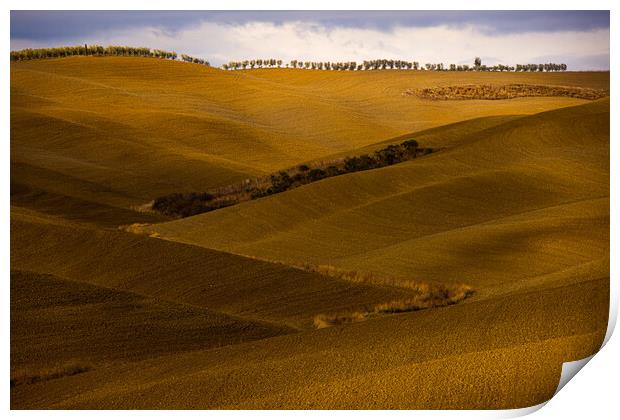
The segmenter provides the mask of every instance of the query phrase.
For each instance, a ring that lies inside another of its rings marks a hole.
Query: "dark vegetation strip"
[[[416,140],[411,139],[398,144],[390,145],[373,153],[325,162],[319,162],[315,168],[304,164],[266,177],[248,180],[215,190],[206,192],[176,193],[157,198],[153,201],[152,209],[168,216],[186,217],[234,205],[243,202],[279,193],[307,184],[331,177],[354,172],[380,168],[416,158],[417,156],[431,153],[435,150],[428,148],[420,148]]]
[[[74,56],[119,56],[142,57],[150,57],[177,60],[179,57],[176,52],[156,49],[152,50],[144,47],[114,46],[105,47],[98,45],[86,45],[80,46],[71,46],[52,48],[26,49],[15,51],[11,51],[10,56],[11,61],[19,61],[36,59],[65,57]],[[185,54],[181,54],[180,59],[183,61],[210,66],[209,62],[203,59],[190,56]]]
[[[473,100],[477,99],[488,100],[492,100],[509,99],[521,97],[570,97],[589,100],[594,100],[609,96],[609,90],[576,87],[572,87],[541,85],[519,84],[496,85],[484,84],[482,85],[464,85],[437,87],[408,90],[404,92],[404,96],[417,96],[424,99],[435,100]]]

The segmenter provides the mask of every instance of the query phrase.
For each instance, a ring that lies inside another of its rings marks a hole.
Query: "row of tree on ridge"
[[[422,65],[417,61],[409,61],[388,59],[366,60],[361,63],[355,61],[335,62],[324,62],[293,60],[285,64],[286,68],[322,70],[350,71],[373,70],[416,70],[439,71],[456,71],[543,72],[567,71],[567,65],[562,63],[520,64],[513,66],[500,64],[489,66],[483,64],[480,58],[476,56],[473,65],[464,64],[460,65],[452,64],[446,66],[442,63],[426,63]],[[10,52],[11,61],[74,56],[126,56],[151,57],[182,61],[210,66],[209,61],[185,54],[179,56],[176,52],[142,47],[85,45],[52,48],[25,49]],[[232,70],[262,68],[282,68],[283,60],[270,58],[268,59],[256,59],[230,62],[222,65],[223,70]]]
[[[476,57],[473,65],[461,65],[451,64],[447,67],[442,63],[426,63],[422,65],[417,61],[391,60],[393,59],[366,60],[361,63],[355,61],[335,62],[320,62],[297,60],[292,60],[284,66],[287,68],[321,70],[353,71],[372,70],[411,70],[444,71],[487,71],[532,72],[567,71],[567,65],[555,63],[533,64],[519,64],[511,66],[501,64],[489,66],[483,65],[480,58]],[[222,69],[229,70],[282,67],[283,61],[278,59],[255,59],[251,60],[233,61],[222,65]]]
[[[123,56],[146,57],[151,57],[174,60],[181,59],[182,61],[200,64],[210,66],[209,62],[203,59],[184,54],[179,55],[175,52],[141,47],[117,46],[112,46],[104,47],[100,45],[85,45],[50,48],[25,49],[16,51],[11,51],[10,56],[11,61],[16,61],[47,58],[53,58],[75,56]]]

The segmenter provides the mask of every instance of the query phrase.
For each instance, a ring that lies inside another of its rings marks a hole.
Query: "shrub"
[[[371,169],[375,167],[377,163],[375,159],[370,156],[366,154],[358,157],[350,157],[345,159],[344,165],[344,169],[348,172],[354,172],[358,171]]]
[[[200,213],[205,211],[210,207],[205,204],[214,199],[213,195],[207,192],[199,193],[175,193],[155,199],[152,205],[152,209],[166,215],[183,215],[183,217]]]
[[[307,177],[309,181],[314,182],[322,179],[326,177],[327,175],[325,171],[321,169],[317,168],[313,169],[308,172]]]
[[[339,169],[335,166],[332,165],[326,168],[326,173],[328,177],[336,176],[340,174],[341,173]]]
[[[382,166],[387,166],[395,164],[400,162],[404,160],[404,155],[402,146],[397,145],[390,145],[385,148],[380,150],[375,153],[376,159],[380,164]]]
[[[271,181],[271,187],[267,190],[271,194],[282,192],[287,190],[293,183],[292,179],[288,173],[284,171],[280,171],[279,173],[270,177]]]
[[[418,142],[414,139],[409,139],[411,140],[407,140],[400,144],[403,146],[409,151],[413,151],[415,152],[419,146]]]

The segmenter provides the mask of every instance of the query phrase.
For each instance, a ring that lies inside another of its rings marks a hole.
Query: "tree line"
[[[555,71],[567,71],[567,65],[563,63],[559,64],[555,63],[547,63],[545,64],[516,64],[516,71],[528,72],[537,72],[535,71],[541,72],[546,71],[544,72]]]
[[[348,71],[377,70],[416,70],[439,71],[528,72],[554,72],[567,70],[567,65],[562,63],[518,64],[514,66],[500,64],[489,66],[483,64],[480,58],[476,56],[473,65],[461,64],[463,65],[451,64],[447,66],[442,63],[426,63],[422,65],[417,61],[411,61],[387,59],[365,60],[360,63],[355,61],[333,62],[293,60],[285,64],[286,68],[322,70]],[[176,52],[142,47],[118,46],[82,45],[51,48],[25,49],[10,52],[11,61],[77,56],[129,56],[162,58],[173,60],[181,59],[181,61],[210,66],[209,61],[185,54],[178,56]],[[284,60],[269,58],[238,61],[231,61],[220,66],[225,70],[233,70],[263,68],[281,68]]]
[[[348,157],[329,162],[322,162],[313,167],[303,164],[291,169],[272,174],[267,179],[249,180],[217,191],[182,193],[175,193],[156,198],[153,202],[152,209],[165,215],[182,217],[186,217],[234,205],[243,202],[279,193],[330,177],[389,166],[435,152],[430,148],[420,148],[418,142],[414,139],[410,139],[398,144],[391,144],[371,154],[366,154]]]
[[[75,56],[122,56],[145,57],[151,57],[174,60],[178,60],[178,56],[176,52],[142,47],[118,46],[112,46],[104,47],[100,45],[85,45],[50,48],[26,49],[15,51],[11,51],[10,56],[11,61],[18,61],[35,59],[52,58]],[[182,61],[200,64],[210,66],[209,61],[184,54],[181,54]]]
[[[253,59],[251,60],[235,61],[231,61],[222,65],[222,68],[226,70],[234,70],[250,68],[266,68],[281,67],[283,62],[282,60],[278,59]]]
[[[181,57],[182,61],[210,66],[210,62],[200,58],[190,56],[186,54],[182,54]]]
[[[360,63],[355,61],[337,62],[320,62],[299,60],[295,59],[285,64],[286,68],[302,69],[348,71],[377,70],[416,70],[439,71],[472,71],[495,72],[534,72],[567,71],[567,65],[554,63],[538,64],[519,64],[512,66],[501,64],[489,66],[483,64],[480,58],[476,56],[473,65],[465,64],[461,65],[451,64],[447,66],[443,63],[426,63],[422,65],[417,61],[410,61],[386,59],[366,60]],[[253,59],[255,60],[232,61],[221,66],[225,70],[236,70],[245,69],[282,67],[283,60],[276,59]]]

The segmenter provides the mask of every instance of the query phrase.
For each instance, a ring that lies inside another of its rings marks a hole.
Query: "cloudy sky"
[[[469,64],[479,55],[485,65],[547,62],[566,63],[570,70],[609,70],[609,11],[347,11],[132,11],[11,11],[11,49],[87,44],[142,46],[176,51],[204,58],[217,65],[233,60],[259,58],[301,59],[312,61],[359,61],[376,58],[401,59],[409,61]]]

